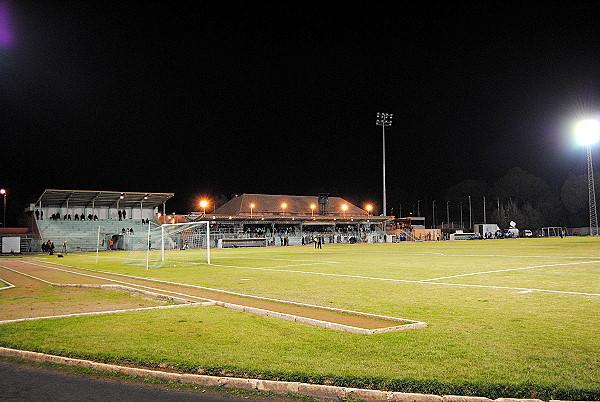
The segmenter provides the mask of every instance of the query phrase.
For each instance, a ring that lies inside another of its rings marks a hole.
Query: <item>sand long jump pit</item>
[[[51,263],[33,258],[9,258],[0,260],[0,279],[14,286],[6,288],[0,293],[0,299],[6,307],[0,313],[0,320],[14,320],[90,313],[103,314],[144,309],[165,308],[180,306],[217,305],[226,308],[350,333],[371,334],[420,328],[425,327],[426,323],[417,321],[286,301],[259,297],[180,283],[169,282],[104,272]],[[130,294],[139,295],[134,298]]]

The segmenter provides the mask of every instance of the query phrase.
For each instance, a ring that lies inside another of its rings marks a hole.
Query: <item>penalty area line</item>
[[[263,268],[255,268],[224,265],[212,265],[224,268],[244,269],[292,273],[314,275],[348,278],[371,280],[404,283],[410,283],[428,285],[451,286],[460,287],[488,288],[492,289],[511,290],[552,293],[557,294],[573,295],[596,296],[600,296],[600,293],[592,293],[569,291],[563,291],[543,289],[498,286],[488,285],[458,284],[439,282],[429,282],[432,280],[407,280],[387,278],[373,277],[345,274],[339,274],[315,272],[283,269]],[[567,266],[572,264],[563,264]]]
[[[517,268],[513,268],[498,270],[478,272],[463,274],[454,275],[450,276],[428,279],[421,280],[421,282],[427,282],[469,276],[490,274],[495,273],[514,271],[534,269],[539,268],[543,268],[561,266],[569,266],[574,265],[596,263],[600,263],[600,259],[595,261],[588,261],[567,263],[549,264]]]

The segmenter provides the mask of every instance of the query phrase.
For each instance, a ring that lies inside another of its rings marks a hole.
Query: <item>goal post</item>
[[[178,244],[182,250],[206,248],[206,261],[210,266],[210,225],[209,221],[198,221],[198,222],[167,224],[161,225],[161,261],[165,262],[165,253],[166,247],[169,247],[168,240],[173,238],[173,233],[181,233],[181,243]],[[195,229],[199,225],[205,225],[204,237],[201,232]]]
[[[149,226],[147,232],[134,235],[125,235],[126,248],[129,252],[124,263],[149,268],[159,268],[204,265],[211,263],[210,223],[206,220],[196,222],[190,222]]]

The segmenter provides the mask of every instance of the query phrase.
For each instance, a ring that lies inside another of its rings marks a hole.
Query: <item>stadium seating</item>
[[[52,241],[56,247],[55,251],[61,251],[64,241],[67,241],[67,251],[89,251],[96,250],[98,239],[98,227],[100,227],[101,236],[100,237],[101,248],[106,250],[107,246],[102,244],[105,234],[122,234],[123,229],[133,229],[135,233],[139,233],[147,228],[147,225],[142,225],[138,220],[125,220],[121,221],[108,219],[106,220],[87,221],[41,220],[37,220],[37,224],[40,234],[42,242]]]

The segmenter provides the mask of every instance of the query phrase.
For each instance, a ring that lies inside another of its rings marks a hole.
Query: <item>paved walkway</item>
[[[145,383],[140,380],[128,380],[91,374],[75,374],[63,369],[0,358],[0,401],[7,401],[108,401],[163,401],[167,402],[206,401],[216,402],[267,401],[276,402],[293,401],[289,398],[249,395],[233,395],[224,391],[212,389],[201,389],[190,387],[174,387],[164,384],[151,384]]]

